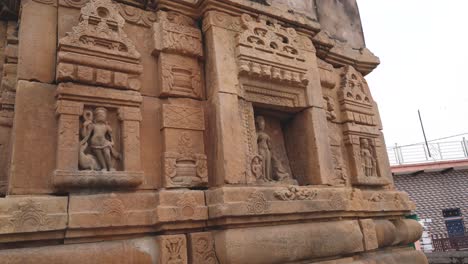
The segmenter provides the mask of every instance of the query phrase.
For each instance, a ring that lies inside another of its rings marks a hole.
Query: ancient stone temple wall
[[[421,237],[422,229],[418,222],[404,218],[415,206],[406,193],[395,190],[389,168],[378,110],[364,77],[379,65],[379,59],[366,49],[356,2],[352,0],[26,0],[20,1],[5,1],[0,25],[0,243],[0,263],[169,263],[173,264],[368,263],[427,263],[425,256],[407,245]]]

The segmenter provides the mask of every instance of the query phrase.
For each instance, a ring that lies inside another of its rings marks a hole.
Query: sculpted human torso
[[[83,124],[82,133],[83,138],[81,142],[82,147],[80,149],[80,168],[87,170],[95,170],[99,169],[103,171],[115,171],[112,159],[119,156],[113,147],[114,143],[112,132],[112,129],[107,122],[107,109],[99,107],[94,112],[94,121],[93,118],[93,114],[91,111],[87,111],[84,115],[85,120]],[[91,154],[85,154],[84,152],[89,144]]]

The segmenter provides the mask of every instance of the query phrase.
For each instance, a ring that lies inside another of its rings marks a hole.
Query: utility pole
[[[418,108],[418,114],[422,130],[426,147],[427,148],[429,157],[432,157],[431,154],[426,136],[425,131],[422,120],[420,111]]]

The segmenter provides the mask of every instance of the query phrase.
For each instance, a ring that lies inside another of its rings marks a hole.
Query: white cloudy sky
[[[468,0],[358,0],[367,46],[373,52],[381,58],[381,65],[367,77],[374,98],[378,103],[383,123],[387,146],[416,143],[423,141],[417,110],[421,110],[427,136],[429,140],[468,132],[468,29]]]

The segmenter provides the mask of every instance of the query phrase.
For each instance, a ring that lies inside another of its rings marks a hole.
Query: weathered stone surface
[[[23,1],[21,6],[22,14],[21,24],[19,30],[19,37],[18,57],[18,79],[23,80],[37,81],[47,83],[52,83],[55,79],[55,67],[57,36],[57,4],[56,0],[48,1],[36,1],[31,0],[27,1]]]
[[[57,128],[57,124],[55,114],[55,92],[56,86],[52,85],[35,82],[19,81],[16,92],[16,98],[12,148],[12,153],[10,169],[9,194],[30,194],[53,193],[53,188],[51,181],[56,164]]]
[[[343,254],[349,254],[359,252],[364,250],[362,242],[362,234],[356,221],[341,221],[339,222],[315,223],[277,226],[273,229],[265,227],[234,229],[219,231],[215,231],[213,234],[215,242],[216,253],[221,263],[281,263],[299,261],[314,258],[331,256]],[[282,246],[273,246],[278,243]],[[275,247],[274,251],[270,250]]]
[[[313,263],[334,264],[357,263],[427,263],[423,255],[406,247],[421,236],[421,228],[417,222],[403,218],[415,208],[407,194],[394,190],[377,107],[364,76],[379,64],[379,60],[365,46],[356,1],[268,0],[27,0],[22,2],[21,13],[0,25],[0,198],[0,227],[0,263],[164,263],[175,264]]]
[[[168,223],[182,221],[200,221],[208,219],[208,209],[205,205],[205,197],[203,191],[187,190],[168,190],[164,191],[159,191],[158,198],[159,204],[157,210],[158,221],[161,222]]]
[[[9,197],[0,199],[0,234],[27,233],[53,231],[66,229],[67,224],[67,197],[39,196],[25,196],[17,197],[11,196]]]
[[[85,195],[71,195],[69,203],[69,214],[68,225],[70,229],[100,228],[105,227],[134,226],[148,226],[156,223],[156,210],[157,196],[153,193],[111,193],[109,194]]]
[[[335,1],[320,0],[316,1],[317,7],[318,18],[322,28],[328,32],[330,36],[342,42],[345,42],[353,48],[359,49],[365,47],[364,36],[357,4],[355,0],[343,0]],[[331,13],[337,14],[333,16],[330,16]]]
[[[219,262],[215,252],[213,235],[209,232],[204,232],[202,233],[192,233],[188,235],[188,251],[189,263],[196,264],[218,264]]]
[[[114,242],[88,243],[73,245],[68,245],[52,246],[33,248],[0,250],[0,262],[4,263],[19,264],[58,264],[62,263],[81,264],[104,263],[121,263],[125,264],[138,263],[146,264],[157,263],[165,263],[159,262],[157,250],[157,244],[153,238],[141,238],[139,239],[118,241]]]
[[[157,237],[158,247],[158,252],[159,256],[158,263],[173,263],[188,264],[187,251],[187,241],[185,235],[170,235],[166,236],[161,236]]]

